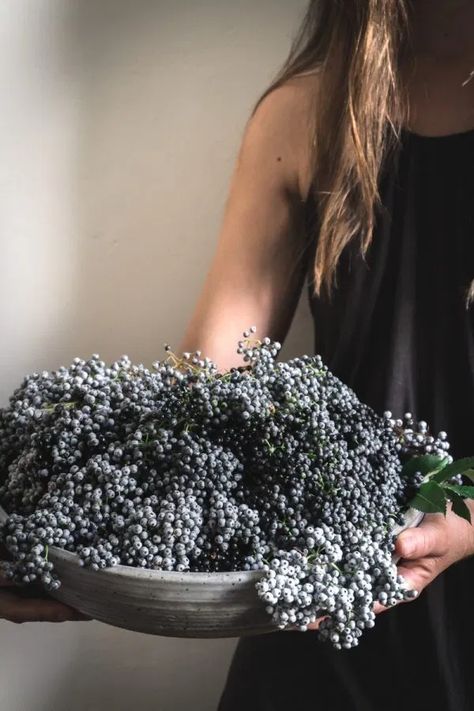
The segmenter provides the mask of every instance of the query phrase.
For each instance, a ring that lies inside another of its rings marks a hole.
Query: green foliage
[[[421,485],[417,493],[410,503],[411,507],[426,513],[435,513],[439,512],[445,514],[446,510],[447,501],[444,489],[438,484],[432,481],[428,481]]]
[[[450,496],[452,503],[452,509],[454,513],[471,523],[471,514],[469,509],[465,503],[462,497],[454,492],[451,492]]]
[[[446,484],[444,488],[459,495],[464,498],[474,499],[474,486],[457,485],[451,484]]]
[[[412,475],[418,472],[426,476],[434,474],[442,470],[448,462],[448,458],[434,455],[423,455],[413,457],[404,464],[402,471],[402,475],[407,476]]]
[[[418,472],[424,476],[424,480],[413,498],[409,503],[410,507],[425,513],[442,513],[446,516],[447,502],[451,502],[453,512],[471,523],[471,513],[464,499],[474,499],[474,486],[455,484],[453,478],[461,475],[474,483],[474,457],[459,459],[447,465],[447,458],[430,455],[425,455],[411,458],[404,466],[402,471],[405,476],[412,475]]]
[[[458,475],[463,475],[474,467],[474,457],[470,457],[457,460],[439,470],[433,474],[433,480],[440,482],[444,482]]]

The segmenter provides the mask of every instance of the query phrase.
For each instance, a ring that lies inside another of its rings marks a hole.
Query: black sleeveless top
[[[379,180],[383,208],[378,215],[373,243],[364,262],[354,242],[342,254],[338,276],[338,287],[331,302],[311,296],[310,276],[311,259],[308,263],[308,292],[314,321],[315,347],[333,372],[355,389],[359,397],[380,412],[389,408],[397,417],[408,411],[432,425],[432,429],[448,431],[453,457],[474,455],[474,304],[467,309],[466,294],[474,275],[474,130],[442,137],[426,137],[404,132],[401,145]],[[416,601],[399,606],[378,617],[375,629],[367,631],[356,649],[336,651],[311,632],[279,632],[240,639],[233,659],[218,711],[450,711],[474,711],[474,557],[454,565],[435,580]],[[308,234],[314,234],[315,208],[311,192],[306,211]]]

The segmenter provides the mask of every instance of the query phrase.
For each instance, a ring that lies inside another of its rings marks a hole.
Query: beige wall
[[[249,109],[284,57],[305,5],[304,0],[47,0],[2,0],[0,7],[0,285],[0,400],[2,404],[24,373],[69,362],[73,356],[98,352],[108,360],[127,352],[132,358],[149,363],[162,355],[162,342],[178,343],[201,284],[217,236],[232,167]],[[133,634],[96,623],[16,626],[0,622],[0,711],[148,711],[213,710],[235,641],[185,641]],[[312,333],[305,303],[296,316],[285,350],[286,355],[311,351]]]

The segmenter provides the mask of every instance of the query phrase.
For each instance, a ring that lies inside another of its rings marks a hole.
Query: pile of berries
[[[5,573],[20,584],[41,581],[49,591],[61,586],[47,553],[51,545],[76,553],[83,565],[99,570],[116,564],[177,572],[255,570],[263,571],[255,587],[277,626],[293,625],[302,630],[324,615],[319,634],[338,648],[354,647],[365,629],[374,626],[373,602],[391,605],[416,594],[406,589],[392,562],[394,526],[402,521],[402,511],[420,483],[417,473],[404,478],[401,465],[410,456],[429,452],[446,456],[449,446],[444,432],[432,437],[425,422],[415,422],[410,414],[397,420],[388,412],[380,417],[327,369],[319,356],[301,356],[283,363],[277,360],[280,344],[267,338],[256,340],[253,328],[245,332],[237,347],[245,365],[222,372],[198,351],[177,356],[166,346],[166,357],[148,369],[123,357],[108,367],[96,354],[88,360],[76,358],[70,366],[29,375],[13,394],[7,407],[0,411],[0,502],[10,516],[0,530],[0,538],[12,556]]]

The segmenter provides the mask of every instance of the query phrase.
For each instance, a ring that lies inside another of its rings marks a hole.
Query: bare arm
[[[216,250],[197,304],[180,347],[180,351],[200,350],[222,369],[242,363],[235,351],[236,342],[250,325],[256,325],[258,337],[269,336],[282,342],[287,334],[303,286],[306,266],[303,215],[303,196],[308,178],[308,150],[305,143],[308,100],[307,87],[297,83],[280,87],[265,98],[247,125],[236,161]]]

